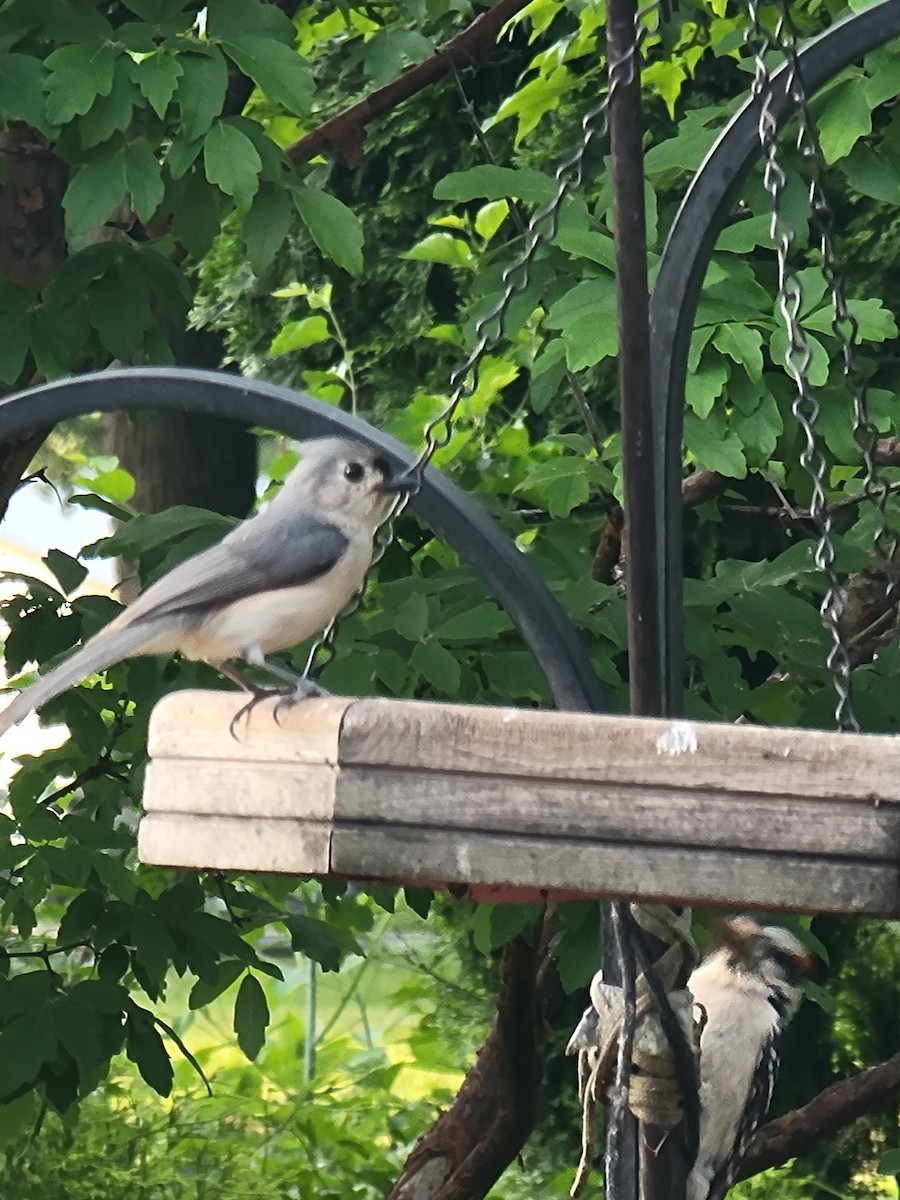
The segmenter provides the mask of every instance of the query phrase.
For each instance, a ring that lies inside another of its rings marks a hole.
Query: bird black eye
[[[364,466],[358,462],[350,462],[345,468],[344,474],[349,481],[355,483],[363,479],[365,472]]]

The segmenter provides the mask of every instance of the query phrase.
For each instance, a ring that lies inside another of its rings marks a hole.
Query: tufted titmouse
[[[230,665],[235,658],[264,669],[301,695],[317,690],[309,680],[265,659],[268,653],[292,647],[323,628],[361,587],[372,556],[373,537],[392,493],[413,490],[410,476],[393,476],[388,460],[359,441],[330,436],[301,443],[301,461],[266,509],[230,531],[219,543],[179,564],[155,583],[65,661],[19,694],[0,715],[0,736],[29,713],[92,673],[134,656],[182,652],[187,658],[206,661],[256,696],[263,692]]]

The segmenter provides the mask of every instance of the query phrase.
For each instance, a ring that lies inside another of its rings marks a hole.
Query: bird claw
[[[231,720],[229,727],[232,738],[238,742],[236,727],[244,716],[248,719],[253,709],[259,702],[271,698],[278,697],[272,714],[277,725],[281,726],[280,714],[282,710],[291,708],[294,704],[303,699],[327,697],[331,694],[315,682],[304,678],[295,687],[277,688],[258,688],[253,690],[251,697],[238,711]]]
[[[232,718],[229,725],[230,734],[235,741],[239,741],[236,731],[236,727],[244,716],[248,722],[251,711],[260,702],[272,696],[279,696],[283,694],[283,689],[271,688],[259,688],[253,690],[250,698],[237,712]]]
[[[279,715],[283,709],[289,709],[300,700],[312,698],[320,698],[330,696],[329,692],[311,680],[304,678],[297,687],[282,693],[273,710],[273,716],[277,724],[281,726]]]

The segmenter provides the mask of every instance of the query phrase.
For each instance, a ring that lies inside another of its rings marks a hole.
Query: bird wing
[[[262,592],[300,586],[326,575],[340,560],[349,545],[346,535],[333,523],[307,516],[300,522],[281,522],[263,529],[253,520],[244,523],[217,544],[184,561],[151,586],[128,608],[125,618],[128,623],[150,621],[162,616],[214,608],[223,608],[236,601]]]

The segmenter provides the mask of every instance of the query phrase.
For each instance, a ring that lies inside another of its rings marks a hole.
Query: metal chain
[[[502,291],[496,303],[476,320],[474,327],[474,345],[466,360],[451,374],[449,402],[441,413],[426,424],[423,432],[424,448],[410,472],[417,484],[410,492],[397,497],[376,534],[373,557],[360,590],[347,608],[332,621],[310,651],[305,674],[316,675],[334,659],[336,636],[341,620],[358,609],[372,568],[381,560],[392,541],[394,524],[421,486],[424,473],[437,450],[447,445],[452,435],[452,421],[460,405],[474,394],[478,386],[481,366],[485,357],[500,342],[504,322],[513,299],[527,289],[533,264],[540,246],[557,236],[562,205],[566,198],[582,184],[585,159],[591,146],[607,133],[607,112],[611,97],[618,87],[632,83],[638,52],[649,30],[643,18],[659,11],[658,0],[653,0],[637,12],[635,18],[635,37],[627,52],[619,60],[608,63],[609,85],[601,101],[586,113],[581,122],[581,140],[573,153],[559,165],[555,173],[556,191],[552,199],[534,212],[525,231],[524,248],[502,273]]]
[[[833,307],[832,329],[841,347],[844,378],[853,401],[854,419],[853,433],[864,467],[863,494],[876,510],[879,519],[873,545],[888,571],[886,597],[896,606],[900,601],[900,582],[894,569],[900,544],[900,532],[892,526],[887,510],[887,501],[892,487],[877,465],[875,453],[879,431],[871,420],[867,402],[867,382],[859,366],[855,348],[859,333],[858,321],[848,309],[841,261],[834,244],[834,214],[823,189],[824,162],[817,132],[802,85],[797,47],[798,32],[784,0],[778,0],[780,13],[774,36],[800,85],[795,95],[799,120],[798,147],[801,153],[808,182],[812,225],[819,241],[822,271],[827,284]]]
[[[754,59],[755,73],[751,91],[760,103],[758,134],[765,155],[763,183],[772,203],[770,235],[775,246],[779,280],[778,298],[788,340],[786,365],[797,389],[791,409],[806,442],[799,459],[813,486],[809,515],[818,533],[815,561],[829,585],[819,611],[832,643],[827,659],[837,698],[834,715],[840,729],[857,732],[860,728],[853,708],[851,693],[851,659],[839,625],[845,604],[835,564],[832,518],[825,491],[827,463],[815,431],[821,407],[809,384],[808,373],[813,354],[801,319],[803,288],[790,259],[795,233],[784,217],[781,204],[788,177],[778,158],[778,122],[772,110],[773,94],[765,54],[776,45],[760,18],[759,0],[747,0],[750,22],[747,39]],[[788,58],[788,90],[792,97],[804,97],[803,85],[794,63]]]

